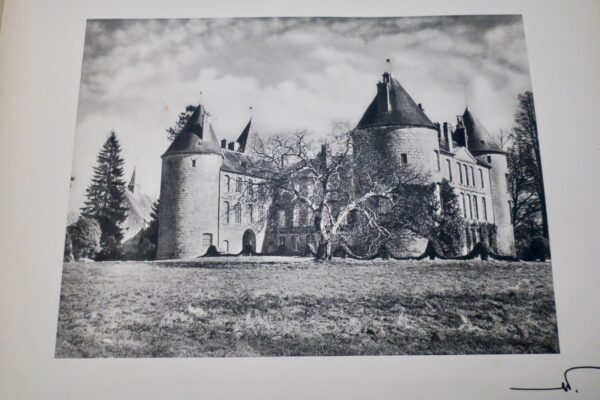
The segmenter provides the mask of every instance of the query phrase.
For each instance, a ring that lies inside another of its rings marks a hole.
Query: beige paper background
[[[600,139],[600,1],[584,1],[375,1],[362,2],[305,0],[284,2],[273,0],[245,2],[241,0],[148,2],[143,0],[85,1],[5,0],[0,35],[0,399],[132,399],[323,398],[504,399],[598,398],[600,374],[582,374],[579,394],[562,392],[520,393],[508,391],[509,386],[560,386],[563,369],[577,365],[600,365],[600,261],[590,251],[598,252]],[[537,112],[548,202],[561,355],[331,357],[327,358],[154,359],[55,360],[54,351],[62,262],[62,253],[85,24],[86,18],[222,17],[227,16],[380,16],[523,13]]]

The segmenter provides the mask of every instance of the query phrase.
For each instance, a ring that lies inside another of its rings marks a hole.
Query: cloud
[[[530,88],[529,73],[522,22],[519,16],[454,16],[416,18],[271,18],[168,20],[90,20],[87,25],[78,114],[76,151],[73,168],[76,179],[72,190],[71,209],[80,207],[98,150],[112,128],[121,139],[128,174],[138,165],[137,175],[145,191],[152,194],[158,191],[160,175],[160,157],[168,144],[163,131],[172,125],[186,105],[202,101],[211,113],[211,121],[220,137],[234,140],[250,117],[249,106],[253,106],[253,128],[262,135],[305,129],[319,136],[327,135],[332,120],[347,120],[356,124],[375,93],[375,84],[386,67],[385,58],[391,58],[393,73],[418,103],[424,104],[427,113],[433,121],[452,121],[464,108],[465,100],[491,132],[510,128],[517,94]]]

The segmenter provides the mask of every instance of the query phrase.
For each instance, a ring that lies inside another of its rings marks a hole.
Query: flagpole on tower
[[[391,61],[388,57],[386,60],[386,62],[388,66],[388,73],[391,75],[392,74]]]

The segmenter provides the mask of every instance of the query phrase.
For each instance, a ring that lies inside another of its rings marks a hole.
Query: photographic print
[[[71,358],[521,354],[559,352],[547,214],[538,133],[522,17],[515,15],[378,18],[283,18],[87,20],[83,56],[55,354],[56,358]]]

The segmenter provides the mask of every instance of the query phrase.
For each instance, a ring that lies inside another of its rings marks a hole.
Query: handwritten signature
[[[564,380],[561,384],[561,386],[556,387],[534,388],[519,388],[513,387],[509,388],[510,390],[521,391],[552,391],[561,390],[565,392],[573,390],[578,393],[578,389],[573,388],[570,383],[569,379],[569,375],[574,371],[581,370],[596,370],[600,371],[600,367],[596,366],[578,366],[569,368],[564,371]]]

